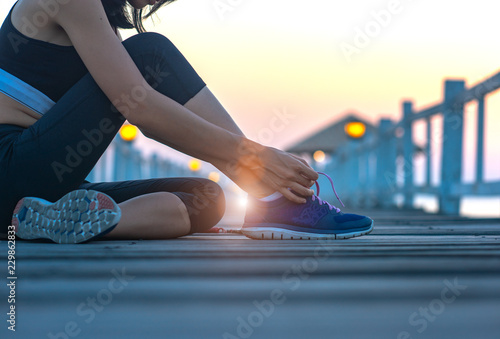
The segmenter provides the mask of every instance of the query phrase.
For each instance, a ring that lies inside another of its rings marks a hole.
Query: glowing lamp
[[[138,134],[138,128],[133,125],[127,124],[122,126],[119,132],[120,136],[123,140],[127,142],[131,142],[136,139],[136,138]]]
[[[319,163],[320,163],[324,162],[326,158],[326,154],[323,151],[319,150],[313,154],[313,156],[314,160]]]
[[[212,182],[218,183],[220,180],[220,174],[217,172],[211,172],[208,177],[208,179],[214,181]]]
[[[365,135],[366,131],[366,126],[364,123],[360,122],[350,122],[345,125],[345,133],[350,137],[356,139],[362,138]]]
[[[201,163],[201,161],[197,159],[191,159],[188,164],[189,169],[194,172],[196,172],[200,170],[202,166]]]

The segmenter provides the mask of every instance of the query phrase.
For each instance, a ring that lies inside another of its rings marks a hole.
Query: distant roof
[[[366,134],[375,134],[376,127],[352,113],[348,113],[348,115],[339,121],[333,123],[303,140],[288,148],[286,151],[293,153],[313,153],[318,150],[321,150],[330,154],[335,153],[336,149],[351,140],[346,134],[344,130],[345,123],[360,121],[366,125]]]

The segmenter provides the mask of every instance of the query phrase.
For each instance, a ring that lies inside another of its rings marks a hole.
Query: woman
[[[125,120],[135,125],[147,136],[180,151],[213,164],[252,196],[242,230],[247,236],[255,238],[345,238],[368,233],[372,228],[372,220],[366,217],[341,213],[338,209],[316,197],[310,188],[319,176],[302,158],[248,140],[179,51],[163,35],[142,32],[143,8],[152,6],[146,17],[172,1],[136,0],[19,0],[12,8],[0,31],[0,225],[3,231],[8,227],[23,239],[47,238],[59,243],[80,243],[102,236],[111,239],[168,239],[209,229],[217,223],[224,213],[225,203],[221,188],[208,180],[175,178],[106,183],[89,183],[84,180],[108,146]],[[117,28],[136,28],[140,33],[122,43]]]

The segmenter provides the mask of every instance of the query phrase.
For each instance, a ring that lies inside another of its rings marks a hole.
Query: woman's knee
[[[134,61],[146,80],[151,86],[156,87],[167,77],[170,76],[170,72],[165,69],[169,66],[165,64],[165,60],[169,55],[180,54],[180,53],[170,40],[161,34],[150,32],[146,32],[135,35],[125,40],[123,44],[127,51]]]
[[[127,39],[122,42],[127,51],[132,55],[142,53],[149,53],[154,51],[159,50],[163,51],[165,48],[170,49],[177,49],[173,44],[168,38],[161,34],[153,32],[146,32],[144,33],[136,34]]]
[[[123,42],[123,44],[150,86],[151,86],[163,94],[183,105],[198,93],[202,88],[206,86],[204,82],[182,54],[169,39],[162,35],[157,33],[148,32],[135,35]]]
[[[226,202],[224,193],[221,187],[213,181],[205,179],[196,179],[198,185],[192,189],[190,204],[187,206],[191,221],[192,227],[192,233],[205,231],[216,225],[222,218],[225,212]]]

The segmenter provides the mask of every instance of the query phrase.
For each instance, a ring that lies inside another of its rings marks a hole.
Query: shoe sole
[[[18,237],[26,240],[41,239],[49,239],[60,244],[74,244],[86,242],[111,231],[118,223],[121,217],[121,211],[119,207],[110,197],[103,193],[90,190],[77,190],[67,194],[56,202],[52,203],[40,198],[27,197],[20,200],[15,208],[12,223],[15,228]]]
[[[335,234],[328,234],[301,232],[288,230],[283,228],[271,227],[251,227],[251,226],[242,228],[242,233],[249,238],[257,240],[336,240],[353,238],[368,234],[373,231],[373,221],[369,228],[365,230]]]

